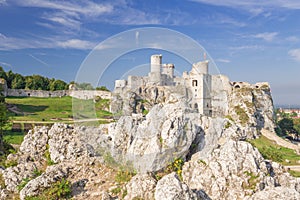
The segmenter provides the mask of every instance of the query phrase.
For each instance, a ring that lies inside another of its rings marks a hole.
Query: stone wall
[[[6,96],[23,97],[40,97],[44,98],[49,97],[56,97],[69,96],[81,99],[92,99],[97,96],[99,96],[104,99],[111,99],[111,93],[107,91],[89,90],[62,90],[54,91],[34,90],[14,89],[7,89],[5,94]]]

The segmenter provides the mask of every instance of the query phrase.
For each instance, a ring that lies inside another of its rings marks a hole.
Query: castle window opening
[[[198,80],[192,80],[192,86],[195,87],[196,86],[197,87],[198,86],[197,81]]]

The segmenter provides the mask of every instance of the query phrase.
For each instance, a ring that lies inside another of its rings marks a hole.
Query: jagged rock
[[[229,112],[227,116],[239,127],[240,131],[240,137],[246,139],[246,138],[251,139],[259,137],[260,133],[258,131],[264,128],[271,131],[274,131],[274,110],[272,98],[270,92],[270,86],[266,83],[257,83],[256,85],[252,85],[242,82],[244,83],[237,83],[234,85],[228,101],[229,107]]]
[[[192,111],[185,102],[177,102],[179,103],[163,105],[159,103],[153,107],[144,120],[136,119],[131,116],[127,116],[121,117],[117,123],[107,126],[108,132],[107,137],[111,138],[110,146],[112,155],[116,158],[120,157],[131,162],[136,169],[142,172],[152,171],[156,171],[164,167],[177,157],[185,157],[188,153],[190,147],[197,135],[204,134],[199,124],[200,115]]]
[[[236,141],[229,139],[221,147],[214,150],[208,158],[201,158],[199,154],[195,154],[192,158],[192,160],[184,164],[182,172],[183,179],[191,189],[201,190],[202,188],[213,199],[242,199],[246,196],[251,194],[253,190],[257,190],[258,185],[262,180],[262,175],[268,172],[263,159],[258,151],[252,147],[249,143],[241,141]],[[254,181],[249,182],[250,177]]]
[[[20,191],[20,199],[23,200],[28,196],[35,196],[39,194],[43,190],[52,186],[50,185],[64,178],[68,175],[70,168],[70,166],[65,166],[65,164],[61,164],[63,165],[59,165],[49,166],[47,167],[46,171],[36,178],[28,182],[24,188]]]
[[[29,131],[28,134],[26,134],[22,143],[20,147],[19,152],[20,154],[27,155],[32,159],[37,160],[41,160],[47,147],[48,137],[48,128],[44,126],[45,127],[35,127],[34,129]],[[25,157],[23,156],[22,156],[23,158]]]
[[[300,193],[296,191],[296,190],[292,188],[280,187],[276,187],[268,190],[260,191],[254,194],[249,198],[246,199],[249,200],[264,200],[268,199],[273,200],[284,200],[282,199],[289,200],[300,200]]]
[[[148,174],[138,174],[131,178],[130,182],[126,184],[127,194],[124,199],[127,200],[133,200],[131,199],[139,198],[147,200],[152,200],[154,197],[154,193],[156,184],[156,180],[151,176]]]
[[[51,159],[52,160],[56,163],[61,162],[65,160],[69,161],[73,160],[74,161],[80,157],[81,157],[87,154],[86,148],[84,144],[80,141],[80,136],[76,130],[72,127],[68,125],[62,124],[54,124],[48,132],[49,138],[48,145],[49,143],[49,151]]]
[[[188,186],[180,181],[176,173],[174,172],[172,173],[167,175],[157,182],[157,185],[155,191],[155,199],[158,200],[181,200],[202,199],[201,197],[196,194],[198,193],[193,192]]]
[[[37,166],[32,162],[24,162],[26,163],[21,163],[16,166],[7,168],[3,172],[3,177],[5,181],[6,189],[10,191],[17,192],[17,186],[21,183],[23,179],[32,177],[33,176],[33,172],[37,169]]]
[[[115,199],[111,197],[107,192],[103,192],[102,195],[102,196],[101,200],[113,200]]]

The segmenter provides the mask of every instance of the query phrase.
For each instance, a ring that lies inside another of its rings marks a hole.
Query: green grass
[[[288,171],[290,174],[291,175],[294,177],[300,177],[300,172],[291,170]]]
[[[282,164],[285,165],[298,165],[297,161],[299,161],[300,159],[300,155],[297,154],[294,150],[277,145],[275,142],[270,140],[264,136],[259,137],[261,138],[250,140],[248,141],[258,149],[265,159],[269,159]],[[290,162],[286,162],[287,159]]]
[[[10,115],[13,121],[23,121],[46,122],[69,122],[73,116],[73,111],[72,104],[74,103],[75,116],[80,119],[101,118],[109,118],[113,116],[110,112],[103,110],[109,108],[109,100],[105,99],[101,99],[94,103],[93,100],[83,100],[75,99],[74,98],[72,102],[72,97],[55,97],[49,98],[27,97],[7,97],[6,100],[7,103],[16,105],[19,111],[25,114],[16,114],[11,112]]]

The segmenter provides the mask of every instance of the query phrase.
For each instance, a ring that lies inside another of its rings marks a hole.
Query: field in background
[[[20,144],[22,141],[25,133],[29,130],[36,125],[50,125],[57,122],[65,123],[74,124],[73,115],[75,120],[80,120],[80,123],[84,125],[93,125],[99,123],[109,123],[112,119],[112,114],[108,112],[109,108],[109,100],[105,99],[99,99],[95,102],[92,100],[83,100],[75,99],[76,108],[73,114],[72,105],[72,97],[65,96],[67,97],[53,97],[49,98],[27,97],[7,97],[5,100],[8,106],[10,119],[10,123],[8,125],[5,129],[4,139],[9,143],[16,144]]]

